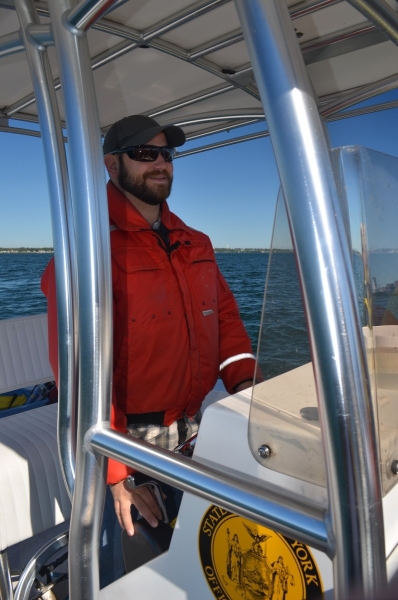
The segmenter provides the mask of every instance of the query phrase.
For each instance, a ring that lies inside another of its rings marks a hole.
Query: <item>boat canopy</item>
[[[103,133],[115,121],[129,114],[146,114],[162,123],[173,122],[183,127],[189,139],[265,119],[253,69],[234,3],[230,0],[172,1],[150,0],[145,2],[116,2],[116,7],[97,20],[81,16],[76,9],[75,23],[79,30],[86,31],[99,111],[100,125]],[[289,10],[311,82],[319,99],[321,112],[328,118],[335,118],[339,111],[368,97],[398,86],[398,59],[397,34],[394,28],[398,19],[395,0],[377,2],[384,10],[381,17],[363,1],[307,0],[299,3],[288,0]],[[13,0],[0,0],[0,130],[37,135],[28,125],[13,124],[13,120],[35,123],[39,120],[28,63],[19,31],[19,23]],[[49,28],[49,9],[44,1],[33,2],[39,16],[40,24],[30,28],[30,35],[37,43],[47,47],[52,76],[57,95],[61,119],[65,118],[58,63]]]

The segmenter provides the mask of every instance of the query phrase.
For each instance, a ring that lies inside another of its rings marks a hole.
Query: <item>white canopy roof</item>
[[[87,32],[98,100],[101,126],[104,130],[115,121],[129,114],[141,113],[153,116],[161,122],[183,123],[199,117],[213,119],[183,126],[188,136],[234,126],[261,118],[263,110],[233,0],[129,0],[101,19]],[[340,97],[347,92],[388,78],[388,86],[398,86],[398,48],[383,30],[377,27],[347,1],[331,0],[308,0],[300,3],[288,0],[288,5],[310,78],[322,104]],[[25,50],[16,52],[16,41],[19,24],[12,0],[0,0],[0,109],[3,116],[2,128],[7,126],[7,118],[37,121],[37,113]],[[374,0],[390,9],[390,21],[398,20],[396,0]],[[58,69],[54,47],[48,47],[54,82],[58,84]],[[35,3],[43,24],[49,23],[47,5],[40,1]],[[63,119],[62,92],[60,88],[57,94]]]

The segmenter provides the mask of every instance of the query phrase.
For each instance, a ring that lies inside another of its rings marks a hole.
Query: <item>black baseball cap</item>
[[[185,144],[185,133],[180,127],[172,125],[161,125],[152,118],[144,115],[131,115],[120,120],[113,124],[109,129],[106,134],[103,147],[104,154],[108,154],[116,151],[124,147],[146,144],[160,132],[164,132],[167,140],[167,144],[172,147],[177,147]]]

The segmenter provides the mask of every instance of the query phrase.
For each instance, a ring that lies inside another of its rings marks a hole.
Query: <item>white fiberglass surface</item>
[[[347,147],[333,151],[333,160],[352,249],[352,264],[371,387],[373,407],[378,427],[381,473],[385,495],[398,480],[394,472],[398,454],[398,240],[396,232],[398,223],[398,159],[384,154],[358,147]],[[286,212],[281,194],[278,202],[258,352],[258,359],[266,380],[254,387],[250,419],[249,434],[252,453],[264,466],[318,485],[326,485],[326,477],[316,392],[312,368],[302,299]],[[281,342],[281,351],[274,345],[271,349],[267,341],[276,328]],[[269,446],[272,455],[265,461],[258,456],[258,448],[264,444]]]

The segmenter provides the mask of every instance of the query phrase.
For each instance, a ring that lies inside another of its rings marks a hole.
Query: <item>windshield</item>
[[[398,209],[398,159],[384,154],[358,147],[347,147],[333,151],[333,161],[352,250],[352,262],[358,306],[366,352],[373,402],[378,421],[381,469],[385,494],[397,481],[394,471],[398,454],[398,414],[396,407],[398,396],[398,239],[397,235]],[[253,454],[265,467],[323,486],[327,484],[318,409],[305,316],[292,242],[282,192],[279,193],[267,279],[258,349],[258,360],[266,380],[254,387],[249,426],[249,437]],[[259,456],[259,448],[267,444],[271,453],[266,461]]]

